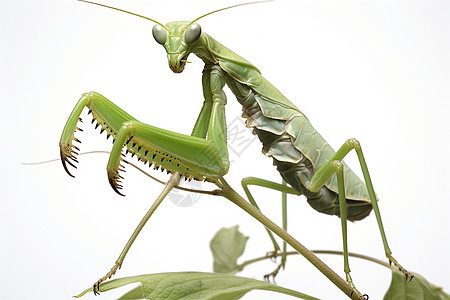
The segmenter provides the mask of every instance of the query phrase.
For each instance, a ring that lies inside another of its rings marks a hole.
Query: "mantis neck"
[[[217,64],[218,61],[210,50],[208,43],[208,37],[209,37],[206,33],[202,33],[202,35],[201,36],[192,49],[192,53],[193,53],[203,61],[206,65]]]

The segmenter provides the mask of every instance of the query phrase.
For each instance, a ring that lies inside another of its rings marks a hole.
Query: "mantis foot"
[[[274,250],[266,253],[266,257],[275,262],[276,262],[276,258],[282,254],[277,250]]]
[[[268,282],[276,283],[275,281],[275,277],[276,277],[280,270],[285,268],[285,261],[282,261],[277,267],[274,271],[268,274],[264,275],[264,280]],[[272,282],[270,279],[272,276]]]
[[[107,274],[94,283],[93,288],[93,292],[95,296],[100,295],[99,287],[101,283],[109,279],[115,274],[117,270],[121,268],[121,264],[117,262],[115,264]]]
[[[405,275],[405,277],[406,281],[410,282],[414,277],[414,274],[410,272],[409,272],[400,265],[395,258],[391,257],[393,256],[389,254],[385,255],[387,256],[390,265],[394,264],[399,270],[401,272]]]
[[[358,299],[363,300],[368,300],[369,298],[370,297],[366,294],[362,294],[358,291],[353,283],[352,279],[350,275],[350,273],[346,272],[346,280],[350,287],[352,291],[351,293],[352,297],[354,293],[355,294],[358,295]]]

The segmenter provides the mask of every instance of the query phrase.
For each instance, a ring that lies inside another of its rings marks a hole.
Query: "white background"
[[[139,120],[157,126],[189,134],[202,103],[201,84],[202,61],[192,55],[183,74],[173,74],[168,67],[164,50],[151,37],[152,22],[125,14],[72,0],[3,1],[0,12],[1,52],[1,162],[0,287],[2,299],[67,299],[91,285],[111,267],[134,228],[163,187],[128,167],[125,182],[126,197],[117,196],[109,186],[105,170],[107,154],[82,155],[75,179],[68,176],[58,161],[34,167],[20,164],[58,158],[60,134],[70,112],[82,93],[94,90],[103,94]],[[450,87],[450,3],[444,0],[410,1],[281,1],[237,8],[206,17],[200,21],[204,31],[258,67],[264,75],[305,113],[315,127],[336,149],[349,137],[360,139],[371,172],[388,238],[395,257],[409,270],[419,273],[450,293],[449,262],[450,244],[449,139]],[[141,233],[116,277],[172,271],[213,271],[209,242],[218,229],[239,224],[242,232],[251,237],[241,261],[263,255],[272,248],[263,227],[225,199],[203,196],[196,204],[187,208],[174,205],[170,200],[164,202]],[[320,214],[311,209],[303,197],[289,197],[289,231],[310,249],[342,249],[339,218]],[[165,22],[176,20],[191,20],[207,12],[239,2],[234,1],[162,1],[129,0],[103,2]],[[278,284],[325,299],[347,299],[344,295],[304,259],[289,256],[287,268],[277,278]],[[232,165],[226,180],[241,193],[240,178],[253,175],[276,181],[280,179],[269,158],[262,156],[260,141],[256,141],[240,155],[231,154]],[[390,270],[365,261],[351,259],[352,276],[357,287],[373,299],[381,299],[390,282]],[[349,250],[383,259],[384,254],[374,215],[349,226]],[[84,132],[76,136],[83,142],[81,150],[110,150],[111,142],[98,134],[85,117]],[[255,188],[262,210],[280,223],[280,194]],[[241,275],[259,279],[276,267],[271,261],[250,266]],[[230,92],[227,117],[230,124],[242,111]],[[320,256],[343,277],[342,257]],[[271,292],[251,292],[245,299],[282,299]],[[96,299],[113,299],[130,289],[126,286],[121,291],[106,293]],[[360,175],[359,167],[353,153],[346,161]],[[244,137],[253,138],[247,129]]]

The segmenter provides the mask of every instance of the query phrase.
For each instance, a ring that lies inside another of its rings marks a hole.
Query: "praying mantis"
[[[148,125],[140,122],[103,96],[95,92],[83,94],[70,115],[61,135],[60,148],[61,160],[66,171],[70,176],[69,166],[75,167],[78,146],[73,142],[80,142],[74,135],[81,112],[86,106],[96,122],[114,142],[107,166],[108,181],[116,193],[122,195],[121,172],[125,170],[121,163],[123,146],[141,161],[173,174],[163,191],[136,230],[111,270],[94,284],[94,293],[98,294],[100,283],[113,276],[120,267],[129,249],[145,223],[172,188],[177,186],[181,178],[209,181],[220,187],[224,186],[223,176],[227,174],[230,166],[227,145],[227,130],[225,116],[226,97],[223,91],[224,86],[228,85],[242,107],[247,127],[251,128],[262,143],[264,154],[273,159],[274,164],[285,182],[281,184],[253,177],[244,179],[242,184],[251,204],[257,206],[248,187],[254,185],[277,190],[285,194],[304,195],[312,207],[322,213],[340,216],[343,236],[345,278],[356,295],[363,297],[357,290],[351,278],[348,257],[346,220],[356,221],[367,217],[372,209],[375,213],[387,258],[409,278],[413,277],[393,257],[386,238],[375,194],[361,147],[357,139],[349,139],[335,152],[319,134],[300,110],[263,77],[256,67],[203,32],[197,21],[213,13],[237,6],[232,6],[214,11],[187,22],[170,22],[164,25],[158,21],[120,9],[87,1],[79,0],[131,14],[154,22],[153,37],[166,51],[170,69],[175,73],[182,73],[191,53],[199,57],[205,64],[202,77],[204,100],[203,105],[190,136]],[[351,150],[355,150],[362,170],[364,180],[359,179],[342,160]],[[275,276],[279,268],[271,274]]]

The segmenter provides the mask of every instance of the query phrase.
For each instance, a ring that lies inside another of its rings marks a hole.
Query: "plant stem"
[[[350,298],[356,300],[362,296],[354,292],[344,279],[343,279],[337,274],[314,254],[285,231],[265,216],[257,209],[240,196],[236,191],[234,191],[222,177],[219,180],[222,185],[222,189],[217,191],[217,195],[223,196],[231,201],[252,216],[285,241],[302,255],[320,271]]]
[[[387,262],[368,256],[361,254],[349,252],[348,254],[349,256],[358,258],[370,261],[378,264],[390,269],[394,268],[387,263]],[[339,255],[343,255],[343,252],[341,251],[327,250],[310,250],[313,252],[317,254],[324,254]]]
[[[276,252],[278,253],[274,253],[269,256],[266,255],[246,261],[236,267],[235,271],[238,272],[242,271],[245,267],[253,263],[265,260],[274,257],[280,256],[284,253],[280,252]],[[349,252],[349,256],[358,258],[370,261],[391,269],[392,267],[387,263],[381,260],[364,255],[355,253]],[[324,254],[339,255],[343,255],[343,251],[325,250],[309,250],[312,252],[316,254]],[[291,251],[286,253],[286,255],[297,255],[300,253],[296,251]]]

